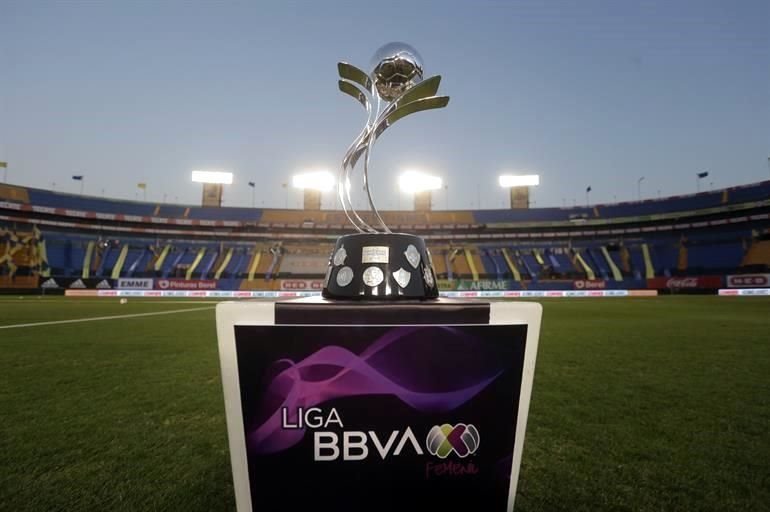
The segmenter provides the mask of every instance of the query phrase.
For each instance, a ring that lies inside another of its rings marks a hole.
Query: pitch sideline
[[[189,308],[157,312],[139,313],[121,315],[117,315],[87,318],[63,320],[29,323],[0,326],[0,330],[9,329],[32,327],[66,324],[122,319],[127,318],[131,318],[152,316],[165,315],[214,309],[213,305],[208,307]]]

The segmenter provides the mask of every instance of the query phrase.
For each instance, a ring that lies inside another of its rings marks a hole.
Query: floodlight
[[[430,175],[417,171],[410,170],[403,173],[399,176],[399,187],[402,192],[409,193],[418,193],[441,189],[443,185],[442,179],[439,177]]]
[[[216,170],[194,170],[192,173],[192,182],[211,184],[233,184],[233,173],[231,172]]]
[[[504,188],[531,186],[536,186],[540,184],[540,180],[539,175],[501,175],[499,178],[499,185]]]
[[[334,187],[335,179],[332,173],[328,171],[323,170],[319,171],[314,171],[297,174],[292,177],[292,183],[293,187],[302,189],[313,190],[324,192],[331,191]]]

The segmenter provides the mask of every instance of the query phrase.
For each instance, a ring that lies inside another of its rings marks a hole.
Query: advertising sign
[[[217,280],[189,280],[178,278],[167,278],[165,279],[155,279],[155,288],[162,290],[213,290],[217,289]]]
[[[280,289],[286,291],[321,291],[323,288],[323,280],[311,280],[289,279],[286,280],[281,280],[280,285]]]
[[[477,280],[459,279],[456,280],[439,280],[438,285],[440,290],[467,291],[479,291],[483,290],[490,291],[503,291],[516,288],[511,280],[483,279]]]
[[[145,290],[152,290],[153,288],[154,280],[151,278],[118,278],[117,288],[120,289]]]
[[[687,277],[658,277],[647,279],[647,288],[656,289],[687,290],[688,289],[719,289],[722,285],[722,276],[689,276]]]
[[[577,280],[573,282],[573,285],[576,290],[599,290],[607,288],[606,281],[594,279],[595,280]]]
[[[38,287],[39,280],[37,276],[10,276],[6,275],[4,276],[0,276],[0,289],[33,289]]]
[[[83,290],[87,289],[106,290],[114,288],[112,279],[100,278],[54,277],[48,278],[41,278],[40,287],[45,290],[56,290],[60,289],[67,290]]]
[[[770,274],[746,274],[742,275],[731,275],[727,276],[727,288],[761,288],[770,286]]]
[[[291,509],[344,512],[412,510],[478,510],[500,512],[513,510],[539,329],[539,304],[488,304],[457,307],[428,306],[417,312],[406,309],[359,308],[354,311],[331,304],[320,310],[306,312],[300,307],[290,314],[269,303],[255,304],[249,322],[244,305],[223,304],[216,308],[229,435],[238,511],[251,511],[290,497]],[[401,324],[416,316],[435,323]]]

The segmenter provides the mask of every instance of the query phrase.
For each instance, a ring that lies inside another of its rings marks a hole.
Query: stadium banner
[[[65,290],[66,296],[123,297],[134,297],[138,298],[155,297],[196,298],[246,299],[259,298],[296,298],[320,296],[320,291],[290,291],[204,290],[199,291],[195,290]],[[444,297],[455,298],[578,298],[601,297],[658,296],[657,290],[633,290],[613,289],[611,290],[530,290],[490,291],[443,291],[440,295]],[[742,290],[730,290],[736,292]]]
[[[726,279],[726,284],[728,288],[759,288],[770,287],[770,274],[745,274],[741,275],[728,275]]]
[[[629,290],[628,296],[635,297],[654,297],[658,296],[658,290],[640,289],[638,290]]]
[[[400,304],[385,308],[363,304],[343,304],[318,300],[219,304],[216,309],[218,345],[232,475],[238,512],[264,510],[267,504],[291,497],[291,510],[325,510],[339,512],[423,510],[513,511],[537,356],[542,307],[537,303],[468,301],[451,303]],[[297,492],[299,474],[303,492]]]
[[[452,291],[503,291],[518,288],[512,280],[480,279],[482,280],[455,279],[457,280],[438,280],[439,290]]]
[[[630,295],[629,290],[507,290],[505,291],[450,291],[442,292],[441,295],[445,297],[456,298],[568,298],[572,297],[576,298],[593,297],[625,297]]]
[[[770,296],[770,288],[749,288],[739,289],[734,288],[730,289],[721,289],[717,292],[719,296]]]
[[[11,289],[15,290],[22,289],[38,289],[39,280],[38,276],[10,276],[6,275],[4,276],[0,276],[0,289]]]
[[[607,282],[602,279],[587,279],[585,280],[577,280],[573,281],[573,286],[575,290],[590,290],[607,289]]]
[[[287,291],[321,291],[323,288],[323,280],[313,280],[291,279],[285,279],[280,281],[280,290]]]
[[[117,288],[120,289],[148,290],[152,290],[154,287],[154,280],[151,278],[119,278],[117,284]]]
[[[695,290],[718,289],[723,286],[723,276],[689,276],[687,277],[658,277],[647,279],[647,287],[651,289],[688,290]]]
[[[40,283],[39,287],[44,290],[83,290],[87,289],[98,290],[108,290],[114,288],[115,281],[107,278],[90,278],[68,277],[50,277],[46,278],[40,278]]]
[[[216,280],[200,280],[176,278],[155,279],[155,288],[161,290],[183,290],[191,291],[206,290],[215,290],[218,288],[218,284]]]

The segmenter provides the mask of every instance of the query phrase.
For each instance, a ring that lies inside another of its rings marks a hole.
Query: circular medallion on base
[[[342,236],[338,239],[329,259],[329,276],[322,293],[323,297],[331,299],[370,300],[381,300],[385,301],[435,299],[439,296],[435,273],[425,242],[419,237],[411,234],[391,233],[372,234],[363,233]]]

